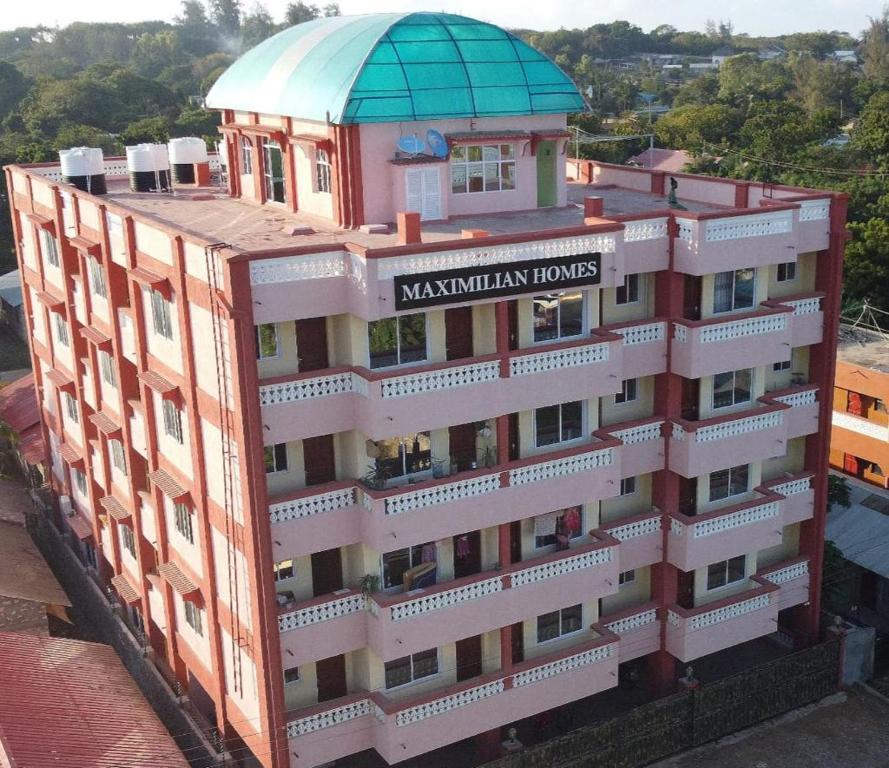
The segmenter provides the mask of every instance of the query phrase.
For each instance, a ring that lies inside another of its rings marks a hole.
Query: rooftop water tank
[[[169,143],[169,159],[172,166],[173,182],[190,184],[195,182],[194,165],[208,162],[207,150],[204,140],[196,137],[173,138]]]
[[[167,147],[162,144],[145,144],[126,147],[127,164],[129,173],[131,189],[136,192],[154,192],[170,190],[170,166]]]
[[[99,148],[81,147],[76,147],[66,150],[59,150],[62,179],[65,183],[70,183],[78,189],[94,194],[105,194],[107,190],[105,176],[103,150]]]

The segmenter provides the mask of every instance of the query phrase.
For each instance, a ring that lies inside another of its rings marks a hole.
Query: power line
[[[863,169],[843,169],[809,166],[764,158],[749,154],[740,150],[736,150],[705,142],[703,147],[715,150],[714,154],[733,155],[752,162],[784,168],[809,172],[821,173],[827,175],[836,175],[852,177],[872,177],[884,180],[889,175],[889,171],[883,171]]]

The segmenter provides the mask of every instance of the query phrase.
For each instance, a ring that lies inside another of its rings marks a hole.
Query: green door
[[[537,207],[555,206],[556,202],[555,157],[555,141],[541,141],[537,148]]]

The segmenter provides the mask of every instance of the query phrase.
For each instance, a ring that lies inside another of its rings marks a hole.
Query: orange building
[[[861,327],[841,326],[839,339],[833,400],[832,429],[830,448],[830,466],[852,476],[886,488],[889,469],[889,414],[886,407],[889,402],[889,335]]]

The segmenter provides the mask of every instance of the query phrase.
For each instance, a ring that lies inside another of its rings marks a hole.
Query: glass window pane
[[[535,425],[536,435],[535,442],[538,447],[554,444],[559,442],[559,406],[550,406],[535,410]]]
[[[715,274],[714,279],[714,313],[726,312],[733,310],[733,292],[734,272],[729,271]]]
[[[400,363],[404,363],[421,361],[426,359],[426,317],[424,312],[398,317],[400,342]]]
[[[450,151],[450,155],[452,162],[461,162],[465,161],[466,157],[466,150],[465,146],[461,145],[454,145]]]
[[[368,322],[368,334],[370,365],[371,369],[394,365],[398,363],[397,352],[397,321],[395,317]]]
[[[413,654],[413,678],[414,680],[433,675],[438,672],[438,654],[436,648]]]
[[[561,628],[562,634],[578,631],[582,628],[582,605],[580,604],[561,610]]]
[[[562,424],[562,440],[564,441],[576,439],[582,437],[582,404],[579,400],[574,402],[562,404],[561,408]]]
[[[714,375],[713,380],[713,407],[716,409],[726,407],[733,405],[734,389],[734,372],[727,372]]]
[[[486,161],[497,162],[500,158],[500,152],[497,145],[487,145],[482,148],[483,159]]]
[[[484,165],[485,187],[485,191],[499,191],[500,186],[499,173],[499,165],[492,163],[487,163]]]
[[[510,144],[501,144],[500,147],[500,155],[503,160],[515,158],[515,149],[514,145]]]
[[[560,622],[559,611],[555,611],[537,617],[537,642],[543,642],[557,638],[559,636]]]
[[[385,684],[386,688],[391,688],[406,684],[411,681],[411,661],[410,657],[405,657],[385,663]]]
[[[745,369],[734,372],[734,404],[748,402],[751,400],[751,393],[752,369]]]
[[[534,297],[532,301],[533,305],[533,316],[534,342],[546,341],[558,338],[558,312],[559,298],[555,293],[542,296]]]
[[[469,161],[473,162],[477,162],[482,160],[482,146],[468,146],[467,149],[467,157]]]
[[[748,465],[741,465],[730,469],[730,495],[736,495],[746,493],[748,489]]]
[[[483,191],[483,186],[484,182],[483,177],[483,164],[479,162],[477,163],[472,163],[467,166],[468,170],[468,186],[469,192],[479,192]]]
[[[512,162],[506,162],[501,164],[501,188],[504,190],[511,190],[515,189],[515,164]]]
[[[733,558],[728,561],[728,583],[730,583],[742,580],[745,576],[746,556],[743,555]]]
[[[735,274],[734,301],[734,309],[749,308],[753,306],[754,297],[755,269],[749,268],[745,269],[737,270]]]
[[[466,192],[467,178],[466,167],[461,165],[462,166],[452,166],[451,170],[452,186],[452,191],[455,193],[461,193]]]
[[[708,566],[707,583],[707,589],[714,589],[725,585],[725,574],[726,564],[725,560]]]
[[[713,501],[725,498],[729,495],[729,470],[725,469],[710,473],[709,479],[709,500]]]
[[[403,575],[411,566],[411,552],[409,548],[406,548],[383,554],[382,558],[383,566],[383,587],[387,589],[395,587],[401,587],[403,583]]]
[[[582,332],[583,310],[583,294],[579,290],[578,292],[569,294],[563,294],[560,298],[559,306],[560,312],[560,337],[579,336]]]

